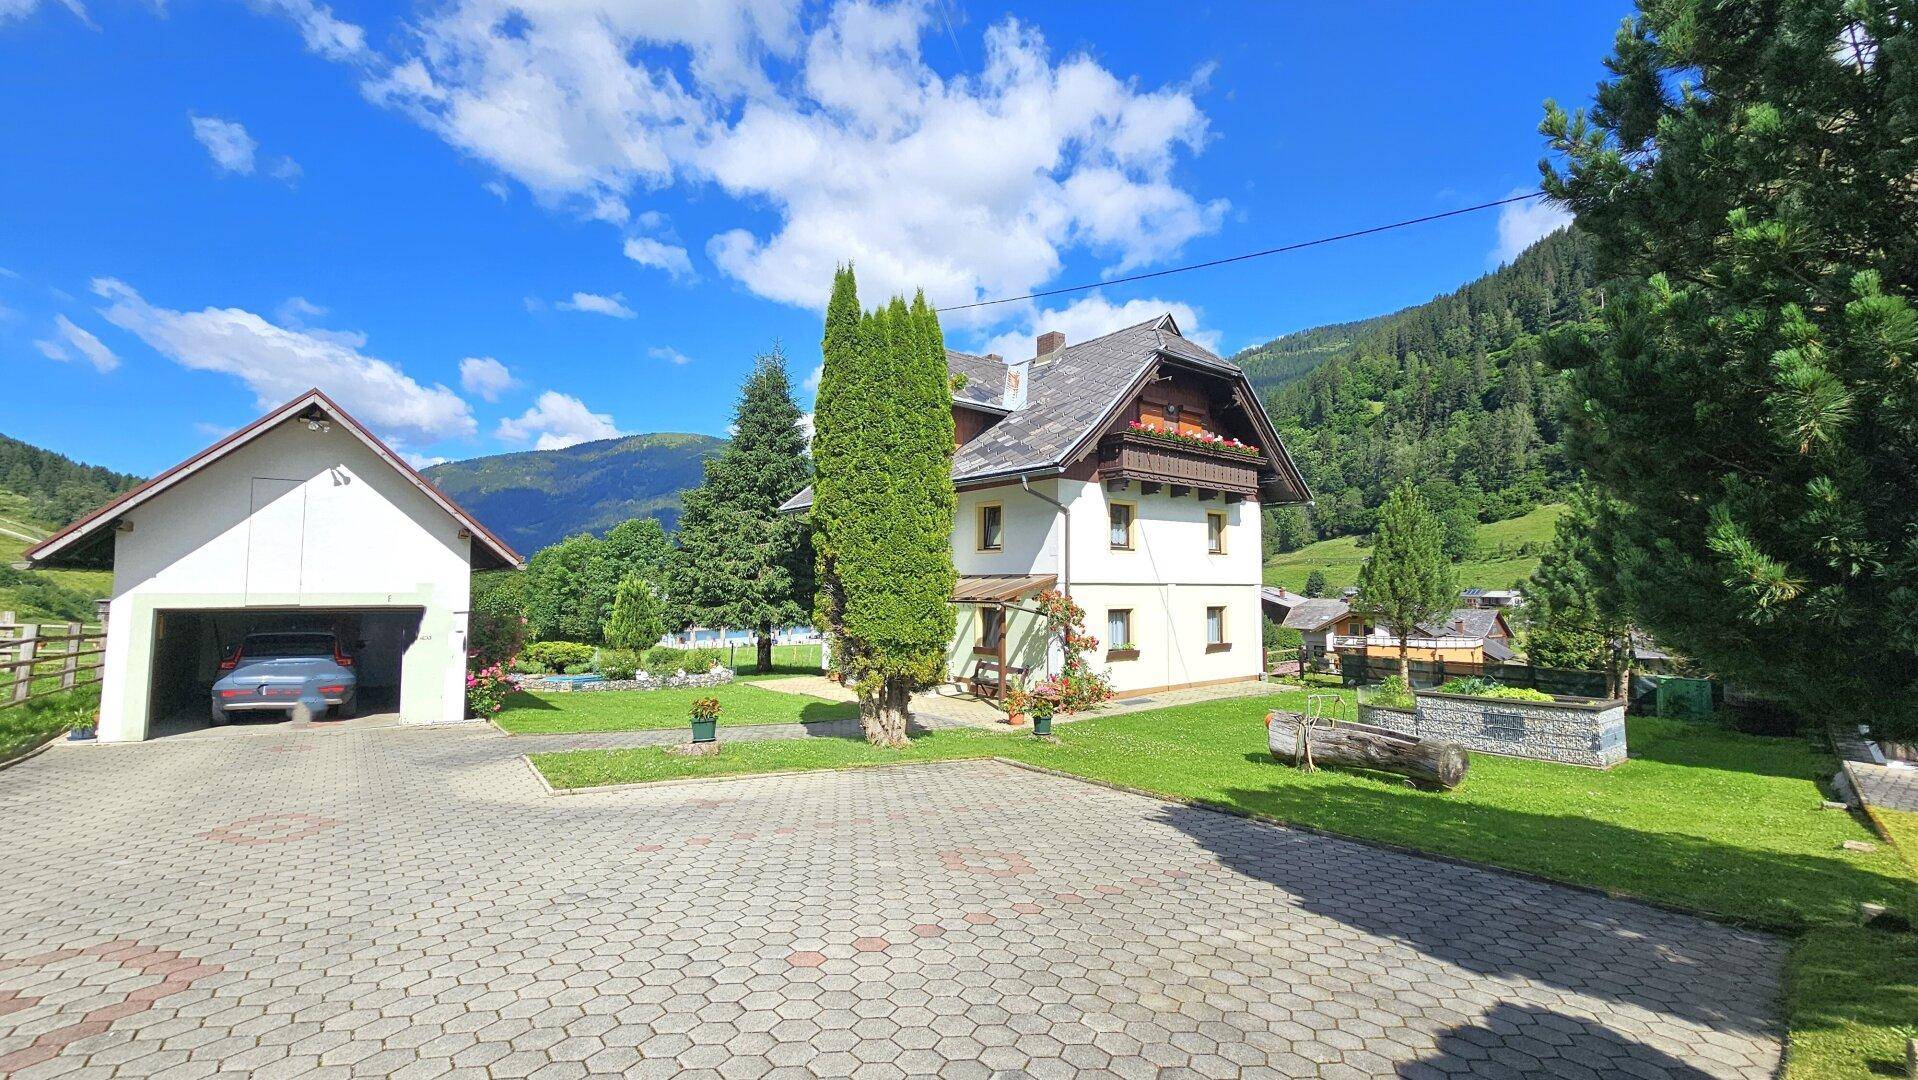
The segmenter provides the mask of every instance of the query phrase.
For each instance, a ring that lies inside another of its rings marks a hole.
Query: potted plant
[[[1029,708],[1033,723],[1033,734],[1038,737],[1044,737],[1052,735],[1052,720],[1059,698],[1057,687],[1049,681],[1040,686],[1030,696]]]
[[[1023,688],[1014,686],[1006,689],[1001,700],[1001,706],[1006,713],[1008,726],[1021,726],[1031,705],[1030,695]]]
[[[716,697],[705,697],[696,700],[691,707],[692,742],[696,744],[703,743],[711,743],[716,741],[716,727],[721,709],[720,703]]]
[[[67,737],[69,741],[88,741],[96,738],[97,724],[97,714],[76,723],[69,731]]]

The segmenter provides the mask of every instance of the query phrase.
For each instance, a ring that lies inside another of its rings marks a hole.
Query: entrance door
[[[297,597],[301,588],[305,503],[303,487],[301,481],[254,477],[251,483],[251,501],[246,572],[246,595],[249,604],[274,598]]]

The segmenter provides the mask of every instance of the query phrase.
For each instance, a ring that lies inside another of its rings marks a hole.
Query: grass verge
[[[765,690],[750,685],[737,683],[714,688],[512,694],[495,720],[502,729],[516,735],[673,729],[688,727],[691,704],[701,697],[715,697],[721,702],[720,732],[729,727],[790,723],[810,723],[857,718],[857,705]]]
[[[7,761],[82,722],[92,720],[98,710],[99,688],[95,685],[33,699],[24,704],[0,710],[0,762]]]

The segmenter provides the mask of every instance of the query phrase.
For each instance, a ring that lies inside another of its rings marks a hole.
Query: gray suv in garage
[[[294,631],[249,634],[219,664],[219,672],[213,685],[210,716],[212,724],[228,724],[235,712],[276,711],[288,713],[293,719],[313,719],[330,713],[342,718],[354,715],[357,680],[353,658],[344,651],[335,634],[327,632]]]

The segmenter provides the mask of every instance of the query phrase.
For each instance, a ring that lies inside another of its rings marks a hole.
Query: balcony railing
[[[1128,432],[1120,432],[1105,437],[1100,444],[1100,476],[1105,479],[1120,479],[1180,485],[1241,495],[1255,495],[1258,490],[1260,460],[1242,454],[1196,446],[1177,444]]]
[[[1389,634],[1374,634],[1369,636],[1347,635],[1333,635],[1333,649],[1397,648],[1399,639]],[[1473,649],[1483,645],[1485,639],[1460,637],[1432,637],[1416,635],[1409,639],[1408,647],[1414,649]]]

